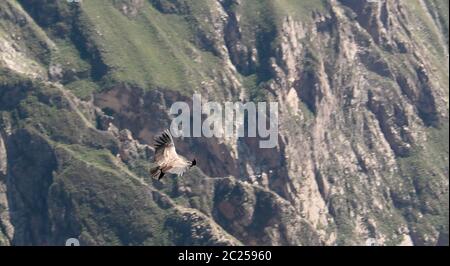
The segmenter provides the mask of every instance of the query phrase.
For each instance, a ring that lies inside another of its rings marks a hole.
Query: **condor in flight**
[[[175,174],[181,176],[189,169],[196,164],[196,160],[190,161],[182,156],[177,154],[170,131],[166,129],[162,134],[154,138],[155,142],[154,149],[155,147],[155,152],[154,161],[157,165],[150,170],[150,173],[153,178],[157,178],[159,180],[167,173]]]

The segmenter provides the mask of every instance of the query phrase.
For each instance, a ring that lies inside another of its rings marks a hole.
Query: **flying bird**
[[[184,157],[177,154],[171,133],[167,128],[162,134],[154,138],[155,142],[154,146],[155,150],[154,162],[158,165],[150,169],[150,173],[153,178],[158,178],[159,181],[167,173],[176,174],[177,176],[181,176],[188,170],[192,167],[196,165],[196,160],[189,161]]]

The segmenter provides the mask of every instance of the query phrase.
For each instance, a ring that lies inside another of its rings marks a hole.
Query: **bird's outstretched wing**
[[[191,164],[190,163],[190,162],[183,158],[184,157],[179,156],[179,159],[173,163],[173,167],[168,171],[179,176],[183,176],[183,175],[189,168]]]
[[[176,151],[170,131],[167,128],[161,135],[154,138],[155,142],[154,149],[155,147],[155,163],[156,163],[161,166],[162,165],[167,164],[174,161],[178,159],[178,155]]]

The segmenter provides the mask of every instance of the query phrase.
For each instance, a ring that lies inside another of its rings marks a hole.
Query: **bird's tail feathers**
[[[158,178],[160,174],[161,170],[160,170],[159,166],[156,166],[150,169],[150,175],[154,178]]]
[[[150,169],[150,173],[153,178],[157,178],[159,180],[164,177],[165,173],[161,170],[159,166],[155,166],[157,167],[154,167]]]

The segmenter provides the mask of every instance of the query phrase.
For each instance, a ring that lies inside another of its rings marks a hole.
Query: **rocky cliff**
[[[84,245],[322,245],[448,245],[449,165],[449,127],[448,0],[329,0],[325,1],[263,0],[141,0],[55,1],[7,0],[0,3],[0,245],[63,245],[67,238],[76,237]],[[279,105],[279,139],[277,148],[259,149],[257,138],[195,138],[175,139],[180,154],[197,158],[199,167],[181,178],[169,177],[161,182],[151,179],[148,174],[153,156],[152,138],[170,124],[169,108],[174,101],[190,101],[194,91],[211,101],[277,101]]]

